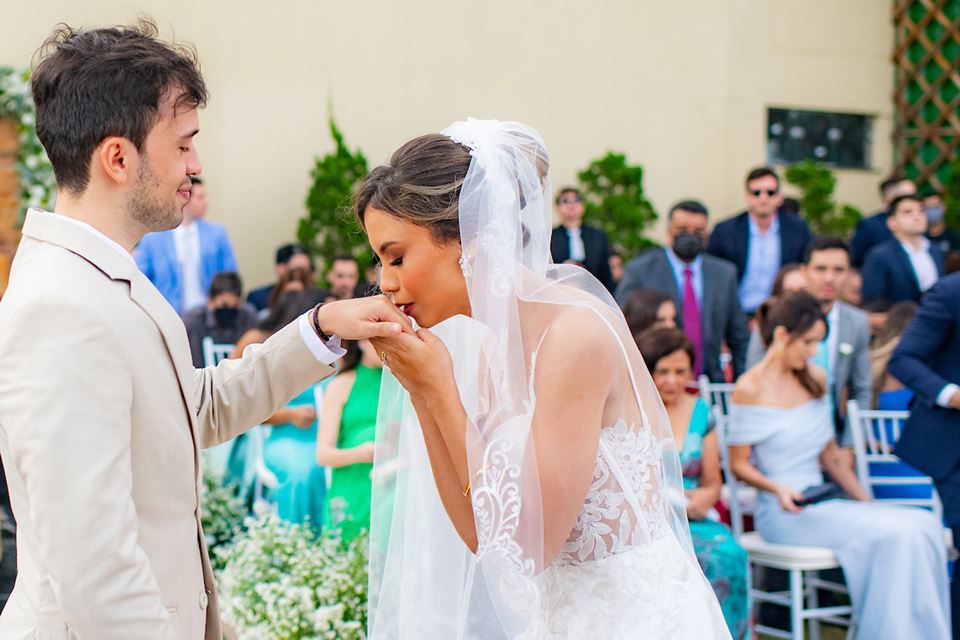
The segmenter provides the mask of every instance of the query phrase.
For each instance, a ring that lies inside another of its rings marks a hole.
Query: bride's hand
[[[405,389],[413,396],[428,398],[456,390],[452,362],[448,351],[442,341],[426,329],[419,329],[415,335],[402,334],[386,338],[373,338],[371,342],[387,366]]]

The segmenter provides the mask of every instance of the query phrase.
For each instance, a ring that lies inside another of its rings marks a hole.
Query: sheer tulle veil
[[[613,350],[618,365],[609,373],[617,391],[606,398],[602,428],[619,424],[635,433],[645,449],[636,456],[645,491],[643,496],[632,496],[634,508],[610,524],[638,545],[667,531],[695,563],[683,506],[682,475],[672,433],[661,402],[623,318],[611,295],[588,272],[574,265],[552,265],[549,248],[551,225],[549,162],[543,139],[534,129],[520,123],[471,119],[453,124],[441,133],[470,150],[472,158],[459,195],[459,219],[463,266],[473,317],[455,316],[432,328],[451,352],[459,392],[468,417],[467,440],[478,548],[473,555],[458,537],[443,508],[436,489],[418,420],[407,394],[387,369],[384,373],[378,418],[371,529],[370,592],[370,638],[379,639],[515,638],[527,631],[543,600],[542,578],[553,560],[543,557],[543,524],[536,455],[530,427],[538,405],[534,390],[537,350],[554,319],[573,309],[593,317],[590,332],[571,338]],[[573,561],[590,562],[603,540],[563,551]],[[582,393],[601,392],[598,381],[582,380]],[[577,376],[577,362],[569,362],[569,375]]]

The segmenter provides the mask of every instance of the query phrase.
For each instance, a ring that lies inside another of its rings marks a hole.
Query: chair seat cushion
[[[765,566],[788,570],[792,569],[805,570],[821,570],[839,567],[835,554],[828,548],[824,547],[778,544],[766,542],[757,532],[750,532],[742,535],[739,540],[744,549],[748,552],[751,562]]]

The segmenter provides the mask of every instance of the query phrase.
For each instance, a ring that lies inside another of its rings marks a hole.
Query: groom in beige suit
[[[0,619],[0,638],[7,640],[200,640],[221,640],[215,586],[199,522],[200,448],[221,443],[265,419],[303,389],[334,372],[340,340],[399,334],[407,319],[382,297],[340,302],[314,309],[260,345],[249,347],[240,359],[194,370],[184,327],[176,313],[137,268],[130,253],[144,233],[176,227],[190,194],[190,177],[202,171],[193,140],[207,91],[191,53],[159,42],[153,25],[79,32],[61,30],[49,40],[31,81],[37,108],[37,129],[59,180],[56,213],[29,212],[6,294],[0,304],[0,448],[18,528],[18,579]]]

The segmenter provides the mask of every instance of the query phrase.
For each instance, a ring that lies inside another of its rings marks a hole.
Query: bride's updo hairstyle
[[[442,244],[460,240],[458,209],[460,191],[471,161],[470,150],[442,134],[426,134],[407,142],[393,154],[388,163],[374,168],[363,181],[355,193],[353,201],[354,212],[361,226],[365,227],[364,218],[366,211],[371,207],[391,214],[403,220],[428,228],[436,241]]]
[[[365,228],[364,215],[370,207],[389,213],[403,220],[428,228],[436,241],[442,245],[460,239],[458,208],[460,194],[472,157],[470,149],[444,134],[426,134],[407,142],[394,153],[387,164],[381,165],[371,170],[354,194],[353,203],[354,212],[360,225]],[[532,162],[539,178],[539,189],[543,188],[549,170],[549,160],[545,149],[539,141],[522,131],[513,131],[511,142],[516,145],[515,162]],[[518,177],[518,195],[521,208],[526,205],[525,189]],[[524,247],[527,243],[528,235],[526,227],[522,225]]]
[[[777,298],[768,299],[758,308],[756,317],[764,345],[769,348],[773,342],[774,332],[777,327],[784,327],[791,341],[798,339],[811,329],[818,322],[822,322],[828,331],[827,319],[817,299],[805,291],[796,291]],[[803,369],[794,370],[794,374],[803,387],[816,398],[822,397],[826,391],[824,385],[814,378],[806,365]]]

